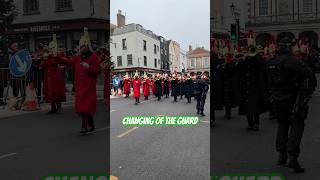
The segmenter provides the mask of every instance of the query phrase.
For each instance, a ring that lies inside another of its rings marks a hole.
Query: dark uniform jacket
[[[238,66],[240,75],[240,92],[239,113],[240,115],[255,114],[259,114],[263,113],[267,110],[266,107],[268,103],[268,96],[266,90],[266,85],[264,79],[263,69],[264,65],[261,55],[256,55],[247,56],[244,60],[238,62]]]
[[[171,83],[171,95],[174,96],[179,96],[180,90],[178,82],[178,80],[172,80]]]
[[[190,78],[186,80],[185,83],[185,97],[187,98],[192,97],[194,89],[193,84],[193,80]]]

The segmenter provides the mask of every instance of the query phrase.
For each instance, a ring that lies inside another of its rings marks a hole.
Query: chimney
[[[121,10],[119,8],[117,16],[117,25],[118,27],[122,27],[126,25],[125,20],[125,16],[123,15]]]
[[[192,46],[190,44],[189,46],[189,52],[193,51],[192,50]]]

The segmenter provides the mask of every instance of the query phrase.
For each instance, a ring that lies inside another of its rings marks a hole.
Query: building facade
[[[160,36],[159,35],[160,46],[161,66],[161,70],[164,72],[170,72],[170,68],[169,53],[169,41],[167,41],[164,37]]]
[[[180,50],[180,59],[179,72],[184,73],[187,71],[187,52],[181,49]]]
[[[169,42],[169,57],[170,63],[169,63],[171,67],[170,66],[170,71],[173,72],[181,72],[180,69],[180,44],[175,41],[171,40]]]
[[[66,50],[78,46],[78,43],[83,32],[84,27],[88,27],[92,44],[99,47],[104,45],[108,38],[108,30],[110,25],[109,16],[109,1],[103,0],[25,0],[14,0],[16,7],[19,11],[19,14],[14,21],[12,26],[9,28],[8,33],[10,40],[14,42],[19,42],[22,47],[30,50],[31,51],[35,51],[39,45],[47,45],[52,39],[52,34],[57,34],[58,43],[60,50]]]
[[[316,48],[319,46],[320,20],[319,12],[320,6],[320,0],[251,0],[248,4],[248,10],[250,13],[248,22],[246,26],[248,30],[252,30],[254,33],[257,46],[258,45],[266,46],[271,40],[278,41],[285,37],[290,37],[288,38],[299,40],[303,39],[307,41],[312,47]]]
[[[152,31],[144,29],[141,25],[132,23],[124,26],[115,28],[111,37],[110,51],[112,58],[113,63],[114,61],[115,67],[114,72],[124,74],[128,72],[132,77],[137,70],[141,76],[145,73],[152,73],[161,72],[160,40],[157,35],[155,35]]]
[[[210,51],[205,49],[202,46],[201,48],[199,47],[193,50],[190,45],[189,51],[187,54],[187,66],[188,64],[187,70],[188,72],[193,74],[194,73],[200,72],[204,73],[205,72],[210,74]]]

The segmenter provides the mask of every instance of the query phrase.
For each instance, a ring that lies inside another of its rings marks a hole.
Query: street
[[[310,104],[310,109],[306,124],[304,136],[302,140],[300,162],[306,168],[306,172],[303,174],[296,174],[286,167],[276,166],[277,162],[278,154],[275,149],[275,141],[277,126],[277,121],[268,119],[268,114],[261,115],[261,128],[259,132],[248,132],[246,128],[247,124],[246,118],[237,115],[237,110],[233,108],[233,118],[230,120],[223,119],[224,111],[216,111],[216,117],[217,123],[215,128],[211,129],[211,173],[247,173],[249,172],[256,173],[260,172],[265,173],[279,173],[284,175],[287,180],[294,180],[319,179],[319,174],[320,160],[319,156],[320,148],[320,136],[319,132],[320,124],[319,117],[320,115],[318,110],[320,105],[320,101],[319,90],[317,90]]]
[[[26,179],[35,180],[53,173],[65,173],[108,172],[109,168],[109,140],[107,122],[109,114],[103,102],[99,102],[96,116],[95,117],[97,132],[84,136],[80,136],[81,119],[74,111],[74,106],[64,107],[61,114],[48,115],[45,111],[36,112],[0,119],[0,140],[1,144],[0,153],[0,179],[11,180],[15,180]]]
[[[121,121],[124,116],[137,115],[145,116],[160,115],[176,116],[183,115],[196,115],[196,101],[192,100],[192,104],[187,104],[187,99],[179,100],[175,104],[172,97],[167,99],[163,98],[159,103],[152,95],[150,100],[142,101],[139,105],[135,105],[133,97],[127,98],[122,98],[112,99],[110,108],[111,112],[111,173],[121,179],[140,180],[144,179],[149,180],[182,180],[209,179],[210,156],[209,113],[210,101],[208,93],[205,109],[206,117],[200,117],[200,122],[196,126],[180,127],[126,127],[121,124]]]

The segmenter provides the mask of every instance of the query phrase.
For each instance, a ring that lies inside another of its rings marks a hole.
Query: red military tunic
[[[55,61],[55,57],[51,55],[41,63],[41,66],[44,71],[44,91],[43,89],[44,95],[44,100],[48,103],[58,103],[66,101],[65,88],[65,83],[64,70],[60,69],[59,68],[59,64]]]
[[[143,93],[145,97],[148,97],[150,94],[150,81],[151,80],[147,79],[143,82]]]
[[[97,78],[100,72],[100,63],[99,59],[96,54],[92,53],[88,58],[84,59],[80,56],[76,56],[70,59],[64,58],[58,58],[59,62],[63,62],[72,65],[73,69],[74,69],[75,79],[75,92],[76,90],[75,98],[76,102],[75,103],[75,108],[76,112],[95,113],[96,113],[96,101],[97,103],[96,86]],[[82,61],[88,63],[90,67],[88,69],[84,67],[79,63]]]
[[[139,79],[133,79],[133,86],[134,96],[135,98],[139,98],[140,96],[140,92],[141,80]]]
[[[131,92],[130,87],[131,81],[128,79],[124,79],[123,85],[124,93],[125,94],[130,94],[130,90]]]

